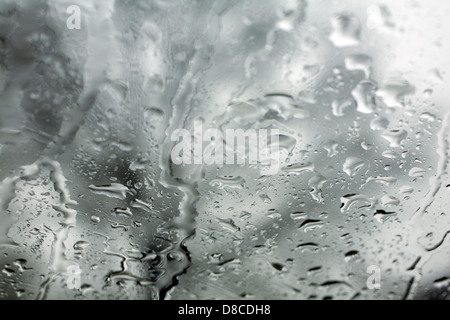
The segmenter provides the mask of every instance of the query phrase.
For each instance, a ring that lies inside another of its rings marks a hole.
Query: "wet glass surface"
[[[0,299],[448,299],[450,242],[449,114],[448,79],[450,43],[449,24],[450,3],[443,1],[307,0],[181,1],[146,0],[86,1],[0,0]],[[174,162],[172,133],[181,128],[194,134],[199,122],[205,130],[278,130],[279,169],[275,174],[263,175],[258,165],[233,163]]]

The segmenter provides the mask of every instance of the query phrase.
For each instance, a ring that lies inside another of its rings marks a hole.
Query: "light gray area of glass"
[[[350,299],[448,299],[450,273],[449,164],[450,107],[448,98],[450,37],[449,32],[450,2],[439,0],[418,1],[326,0],[162,1],[0,0],[0,299]],[[280,129],[281,171],[274,176],[261,176],[256,166],[222,165],[174,165],[169,157],[174,144],[169,137],[175,129],[191,129],[195,120],[203,121],[203,128]],[[67,29],[68,7],[75,4],[81,8],[81,30]],[[80,289],[70,289],[71,265],[80,267]],[[379,288],[370,287],[372,270],[379,270]]]

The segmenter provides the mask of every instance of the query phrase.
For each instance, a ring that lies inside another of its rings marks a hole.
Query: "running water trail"
[[[188,60],[188,66],[184,75],[178,82],[178,88],[173,98],[171,99],[172,113],[166,132],[166,137],[162,145],[159,164],[161,170],[160,181],[161,185],[168,189],[173,189],[182,193],[183,197],[179,205],[179,215],[163,227],[167,230],[175,229],[180,232],[179,237],[182,240],[167,249],[167,253],[178,253],[185,257],[184,264],[178,267],[179,271],[171,276],[173,281],[164,288],[159,287],[160,293],[160,299],[165,299],[165,293],[176,283],[176,277],[186,271],[190,265],[190,255],[188,250],[183,243],[195,233],[195,218],[197,214],[195,206],[199,196],[197,189],[197,183],[202,177],[202,166],[193,166],[188,179],[184,180],[173,174],[171,155],[172,149],[176,143],[171,140],[172,132],[177,129],[184,128],[188,125],[187,120],[192,110],[193,99],[196,93],[196,85],[203,73],[212,66],[211,59],[214,49],[214,45],[207,40],[216,39],[220,31],[220,18],[217,11],[221,10],[215,2],[208,15],[206,29],[198,41],[197,46],[203,45],[203,49],[196,49]],[[205,64],[205,60],[210,62]]]
[[[59,276],[66,271],[70,261],[66,259],[64,242],[67,238],[71,228],[75,227],[76,223],[76,211],[70,208],[71,205],[76,205],[77,203],[71,199],[61,167],[59,163],[46,157],[42,157],[32,164],[21,168],[20,174],[11,178],[9,177],[3,180],[0,185],[1,194],[0,192],[1,214],[7,215],[7,209],[10,202],[14,199],[16,184],[21,180],[27,180],[32,179],[38,176],[42,168],[46,167],[50,169],[50,180],[52,181],[54,189],[59,195],[59,203],[52,206],[55,210],[63,214],[64,220],[61,224],[61,228],[55,231],[50,230],[54,236],[49,264],[49,268],[50,272],[47,277],[41,284],[37,298],[41,299],[45,298],[48,286]],[[7,240],[3,239],[1,245],[17,245],[13,240],[8,238]],[[15,221],[12,217],[9,224],[3,225],[6,229],[3,235],[7,235],[9,229]]]
[[[448,135],[450,131],[450,111],[444,117],[441,129],[437,135],[437,146],[436,151],[438,155],[436,174],[429,179],[430,188],[427,194],[422,200],[420,205],[409,222],[409,242],[413,249],[413,251],[417,256],[417,261],[412,268],[413,277],[407,287],[404,298],[409,300],[414,298],[422,276],[422,268],[431,257],[435,250],[439,248],[444,242],[449,232],[445,233],[438,244],[426,247],[419,243],[418,239],[423,232],[423,220],[427,215],[427,210],[433,203],[437,194],[441,189],[443,185],[442,177],[446,174],[449,160],[449,144]]]
[[[27,181],[38,177],[44,168],[50,170],[50,179],[54,189],[59,195],[59,202],[53,205],[53,209],[63,215],[64,219],[57,230],[53,230],[48,227],[44,226],[45,230],[53,235],[53,239],[48,267],[48,272],[39,287],[36,299],[45,299],[51,284],[60,277],[66,275],[67,267],[76,263],[66,258],[65,242],[68,238],[71,229],[76,227],[77,210],[70,208],[78,203],[71,199],[69,190],[66,185],[66,180],[61,164],[57,159],[64,154],[66,148],[70,145],[85,122],[86,116],[94,105],[98,90],[105,81],[105,71],[108,65],[106,59],[98,60],[98,53],[103,51],[107,41],[99,42],[96,34],[91,34],[91,55],[87,59],[85,67],[89,70],[84,78],[85,84],[84,89],[79,96],[73,96],[77,100],[63,109],[59,131],[43,148],[41,155],[34,163],[21,167],[18,175],[5,178],[0,184],[0,215],[6,215],[6,222],[2,228],[0,236],[0,244],[18,246],[13,240],[7,237],[8,231],[13,225],[16,220],[12,215],[7,212],[9,205],[16,195],[16,186],[19,181],[23,180]],[[51,4],[46,3],[41,9],[49,10]],[[55,48],[60,49],[61,42],[55,41]],[[50,21],[51,17],[44,17]],[[62,50],[61,55],[66,54]]]

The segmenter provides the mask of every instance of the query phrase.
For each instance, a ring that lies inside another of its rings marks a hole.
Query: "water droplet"
[[[240,215],[239,216],[240,218],[244,220],[247,219],[251,218],[252,214],[246,211],[242,211]]]
[[[436,116],[428,112],[425,112],[421,114],[419,119],[421,120],[419,121],[426,122],[430,122],[430,123],[435,121],[436,120]]]
[[[376,104],[375,100],[374,95],[376,89],[376,85],[372,81],[364,80],[358,84],[352,92],[352,95],[356,102],[357,107],[357,111],[367,114],[373,113],[376,109]]]
[[[306,219],[299,227],[299,229],[303,229],[304,232],[306,232],[314,230],[323,226],[324,224],[324,222],[320,220],[312,219]]]
[[[307,214],[303,212],[293,212],[295,213],[291,213],[290,216],[292,220],[300,220],[305,219],[307,218]]]
[[[386,6],[382,5],[370,5],[367,9],[367,25],[368,29],[374,29],[380,31],[388,31],[396,25],[391,21],[391,16],[390,12]]]
[[[359,158],[355,157],[348,157],[345,161],[344,163],[343,170],[346,174],[350,176],[354,176],[364,165],[365,164],[363,160]]]
[[[362,141],[364,142],[361,142],[361,147],[365,150],[367,151],[373,149],[373,145],[366,142],[367,141]]]
[[[125,186],[121,184],[117,183],[111,183],[113,184],[97,186],[93,185],[90,185],[89,188],[93,193],[107,196],[111,198],[117,198],[115,199],[125,200],[127,193],[131,194],[130,190]]]
[[[77,241],[73,246],[74,250],[82,250],[88,246],[89,246],[89,243],[85,241]]]
[[[353,14],[349,13],[340,13],[335,15],[332,19],[331,23],[332,27],[332,31],[329,38],[333,45],[338,48],[354,46],[358,45],[360,42],[361,31],[362,29],[360,23]]]
[[[259,196],[264,203],[268,204],[272,203],[272,199],[266,194],[260,194]]]
[[[272,267],[274,268],[278,271],[286,272],[287,270],[287,269],[283,264],[277,263],[271,263]]]
[[[384,206],[396,206],[400,204],[400,200],[395,197],[387,195],[384,195],[381,199],[381,204]]]
[[[130,208],[115,208],[113,209],[113,213],[114,213],[119,216],[119,215],[128,216],[126,217],[131,217],[133,215]]]
[[[134,171],[141,170],[145,170],[148,166],[149,160],[147,159],[138,159],[134,161],[129,165],[130,170]]]
[[[380,176],[376,177],[369,177],[367,178],[365,184],[362,186],[364,186],[370,182],[374,181],[375,182],[388,186],[394,184],[396,181],[397,183],[397,178],[393,177],[387,177]]]
[[[95,223],[99,223],[100,222],[100,218],[97,216],[91,216],[91,221]]]
[[[375,131],[378,131],[387,129],[389,125],[389,121],[386,118],[382,117],[378,117],[374,119],[373,119],[370,124],[371,129]]]
[[[409,172],[409,176],[415,178],[420,178],[424,176],[426,172],[426,170],[418,167],[412,167]]]
[[[385,222],[386,221],[393,215],[395,215],[395,212],[387,212],[383,210],[377,210],[374,214],[374,218],[375,218],[381,223]]]
[[[401,107],[405,104],[403,100],[406,95],[414,93],[415,89],[409,82],[403,79],[393,79],[385,82],[382,88],[379,89],[376,94],[381,97],[386,105],[390,107]]]
[[[414,192],[414,189],[411,187],[406,185],[402,185],[404,186],[401,186],[399,190],[401,192],[399,193],[406,194],[410,194]]]
[[[323,201],[322,191],[321,189],[325,182],[327,181],[326,178],[319,174],[317,174],[308,180],[308,185],[312,188],[310,192],[311,195],[315,201],[319,202],[319,203]]]
[[[345,253],[344,258],[346,262],[349,262],[354,260],[358,258],[359,255],[359,251],[355,250],[352,250]]]
[[[310,114],[309,110],[295,102],[292,96],[283,94],[270,94],[265,96],[266,98],[265,103],[268,109],[277,112],[279,116],[286,120],[290,118],[305,119],[309,118]]]
[[[291,174],[300,174],[304,172],[313,172],[314,170],[314,164],[310,163],[302,163],[300,164],[292,164],[282,168],[282,171]]]
[[[348,99],[342,99],[338,100],[334,100],[331,105],[332,109],[333,115],[337,117],[341,117],[344,116],[344,112],[349,108],[354,106],[354,104],[352,100]]]
[[[372,65],[372,59],[370,56],[363,54],[353,54],[355,55],[350,55],[345,58],[345,68],[351,71],[363,71],[366,79],[370,78],[371,71]]]
[[[382,156],[389,159],[397,159],[399,156],[400,155],[396,152],[392,150],[385,150],[387,151],[383,151]]]
[[[423,91],[423,95],[425,99],[427,99],[431,98],[432,95],[434,91],[431,89],[427,89]]]
[[[433,283],[434,286],[440,289],[441,288],[448,288],[450,284],[450,278],[446,277],[441,277],[441,278],[434,280]]]
[[[245,181],[246,180],[239,176],[223,176],[217,178],[210,181],[210,186],[215,187],[219,189],[223,189],[227,188],[234,189],[241,189],[244,187]]]
[[[240,229],[235,223],[232,219],[219,219],[219,221],[223,228],[227,230],[232,232],[236,232],[240,231]]]
[[[16,272],[12,269],[11,269],[8,265],[4,267],[2,271],[2,273],[9,277],[13,276],[15,273]]]
[[[408,134],[406,130],[388,130],[383,132],[382,137],[387,140],[390,144],[390,147],[397,147],[401,146],[402,141],[406,139]]]
[[[326,141],[322,146],[327,152],[327,156],[331,158],[339,153],[338,148],[338,143],[332,140],[328,140],[330,141]]]
[[[371,198],[365,195],[361,194],[351,194],[347,195],[343,196],[345,197],[341,197],[341,212],[344,213],[349,213],[358,211],[362,209],[368,208],[372,208],[377,202],[376,198]]]
[[[267,217],[268,217],[272,219],[279,219],[281,218],[281,214],[277,211],[274,209],[270,209],[267,215]]]

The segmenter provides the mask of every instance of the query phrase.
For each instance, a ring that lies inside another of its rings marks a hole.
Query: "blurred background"
[[[450,3],[440,0],[419,1],[331,0],[227,0],[219,1],[193,0],[89,0],[0,0],[0,299],[449,299],[449,194],[449,101],[447,91],[450,45],[449,26]],[[182,127],[193,132],[194,121],[203,121],[203,128],[279,129],[280,172],[272,176],[262,176],[255,165],[174,165],[171,160],[171,132]],[[71,4],[80,8],[80,28],[68,29]]]

